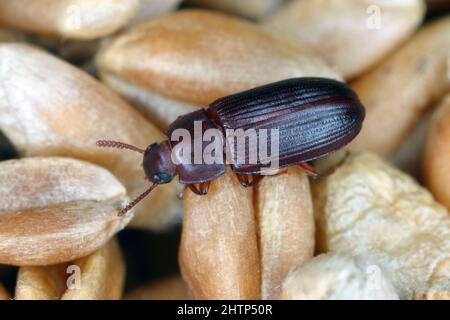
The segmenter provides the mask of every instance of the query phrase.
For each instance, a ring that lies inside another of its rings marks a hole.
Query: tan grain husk
[[[402,143],[390,160],[394,166],[416,178],[420,183],[423,180],[422,169],[423,156],[425,148],[426,139],[431,126],[434,110],[430,110],[425,114],[424,114],[419,122],[413,130]]]
[[[9,199],[0,204],[0,211],[42,207],[76,201],[88,201],[107,202],[113,200],[124,200],[126,196],[126,191],[122,184],[107,170],[99,166],[86,162],[69,158],[55,157],[33,157],[0,162],[0,199]]]
[[[329,253],[320,255],[294,268],[283,282],[282,291],[278,299],[295,300],[379,300],[397,300],[398,296],[393,286],[378,266],[372,265],[362,258],[356,258],[340,253]]]
[[[179,274],[152,281],[146,284],[140,286],[129,293],[125,297],[125,299],[130,300],[186,300],[190,299],[187,286],[185,282]]]
[[[432,284],[427,288],[420,290],[416,290],[414,293],[413,299],[418,300],[450,300],[450,277],[448,272],[444,273],[444,272],[438,276],[434,278]],[[448,258],[443,265],[439,266],[439,269],[444,270],[450,270],[450,262]]]
[[[283,0],[248,0],[244,1],[238,0],[186,0],[187,3],[204,7],[218,10],[242,16],[253,19],[259,19],[269,14],[278,8],[282,4]]]
[[[423,0],[393,0],[389,1],[381,0],[299,0],[288,2],[272,15],[262,21],[263,25],[267,30],[289,38],[303,46],[311,49],[322,57],[346,79],[350,79],[363,73],[381,60],[412,34],[415,29],[420,25],[425,12],[425,5]]]
[[[450,88],[449,64],[448,59],[450,55],[450,17],[445,17],[427,25],[414,35],[408,43],[387,59],[374,70],[352,83],[352,86],[359,96],[366,109],[366,118],[361,132],[349,146],[354,149],[373,151],[384,156],[391,156],[412,130],[428,106],[440,100]]]
[[[0,27],[0,42],[12,42],[23,41],[25,37],[23,33],[13,30],[5,29]]]
[[[60,299],[67,287],[66,281],[68,274],[66,273],[69,263],[64,263],[62,264],[47,266],[37,266],[21,267],[18,272],[15,290],[15,299],[20,300],[55,300]]]
[[[110,243],[90,256],[76,260],[74,264],[79,266],[82,273],[82,278],[81,287],[77,289],[66,291],[62,297],[63,300],[107,299],[112,300],[120,299],[122,296],[125,278],[125,263],[119,246],[116,240],[112,240]]]
[[[87,255],[101,247],[115,234],[127,224],[132,216],[118,217],[118,209],[126,200],[125,189],[115,177],[103,168],[79,160],[59,158],[28,158],[24,159],[0,162],[0,198],[9,200],[0,204],[0,263],[23,266],[32,265],[49,265],[72,260]]]
[[[300,168],[289,168],[287,172],[265,178],[257,185],[257,199],[256,204],[260,243],[262,287],[261,294],[263,299],[276,299],[281,291],[281,283],[293,266],[300,264],[312,258],[314,251],[315,228],[311,196],[308,178]]]
[[[320,76],[330,78],[340,78],[319,59],[307,54],[302,48],[266,33],[253,24],[233,17],[211,11],[199,10],[183,10],[156,19],[131,29],[116,37],[103,48],[96,59],[103,81],[138,106],[152,119],[157,120],[160,126],[164,127],[182,113],[190,111],[195,107],[206,106],[217,98],[282,79],[304,76]]]
[[[15,298],[19,300],[45,300],[52,299],[75,300],[112,299],[120,299],[122,295],[125,273],[125,267],[121,252],[116,240],[113,239],[103,247],[90,255],[80,259],[64,264],[54,266],[40,267],[23,267],[19,269],[15,295]],[[79,267],[80,273],[80,280],[78,289],[75,285],[79,284],[71,281],[70,277],[74,275],[73,269],[68,269],[69,265]]]
[[[39,47],[43,47],[48,51],[53,53],[62,59],[78,66],[82,69],[86,71],[85,65],[93,64],[92,60],[100,46],[100,39],[86,40],[73,40],[73,39],[62,41],[56,38],[51,38],[40,36],[32,36],[34,37],[29,37],[28,42]],[[88,70],[93,74],[95,70]]]
[[[212,182],[209,193],[204,196],[199,196],[187,190],[184,195],[184,209],[183,226],[179,258],[182,274],[194,299],[260,299],[260,259],[258,250],[257,229],[253,204],[253,192],[251,188],[244,189],[237,180],[234,173],[230,171]]]
[[[450,209],[450,191],[447,184],[450,178],[450,167],[449,163],[450,155],[450,132],[449,128],[450,124],[450,95],[447,95],[442,101],[433,117],[431,126],[426,139],[426,144],[423,159],[423,174],[425,183],[427,187],[440,202]]]
[[[178,5],[183,1],[181,0],[140,0],[139,8],[137,13],[130,23],[131,25],[140,23],[145,22],[159,16],[165,15],[171,11],[175,10]]]
[[[36,0],[32,1],[22,0],[8,1],[10,0],[0,0],[0,24],[38,34],[48,36],[54,36],[79,39],[89,39],[98,38],[112,33],[116,31],[127,24],[135,15],[139,5],[139,0],[67,0],[63,1],[59,0]]]
[[[360,255],[381,268],[392,282],[401,299],[411,299],[416,292],[425,292],[438,286],[444,292],[450,291],[450,262],[450,218],[446,209],[434,200],[430,193],[415,182],[412,178],[391,166],[370,152],[350,156],[344,164],[338,168],[334,174],[321,181],[313,188],[315,211],[318,228],[318,242],[320,250],[343,252],[353,255]]]
[[[142,155],[131,151],[95,147],[98,139],[116,139],[145,149],[148,144],[165,139],[161,132],[112,92],[85,73],[50,55],[27,45],[15,44],[1,44],[0,49],[0,63],[2,67],[0,71],[0,128],[14,145],[22,156],[54,155],[74,157],[102,165],[110,170],[118,177],[128,190],[128,194],[132,197],[144,191],[149,185],[142,168]],[[173,221],[180,209],[180,203],[175,200],[177,189],[176,184],[169,184],[158,188],[136,208],[136,216],[132,223],[135,227],[155,229],[163,228]]]
[[[126,225],[128,220],[117,216],[118,210],[117,205],[98,203],[94,201],[83,201],[30,209],[26,209],[2,212],[0,219],[0,242],[0,261],[5,264],[26,266],[35,265],[48,265],[72,260],[86,255],[99,248]]]

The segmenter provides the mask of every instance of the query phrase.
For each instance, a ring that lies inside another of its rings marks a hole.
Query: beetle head
[[[149,194],[160,184],[169,183],[176,174],[176,165],[174,165],[171,159],[171,148],[169,142],[165,141],[159,144],[152,144],[148,146],[146,150],[144,150],[132,145],[118,141],[112,140],[98,140],[95,144],[99,147],[106,147],[111,148],[126,149],[134,151],[144,155],[143,164],[144,170],[149,180],[153,182],[151,186],[121,210],[118,215],[123,216],[141,201]]]
[[[143,161],[143,165],[145,173],[149,180],[154,183],[161,184],[170,183],[176,174],[176,165],[172,162],[171,155],[171,149],[168,141],[163,142],[158,144],[156,143],[149,145],[145,151]]]

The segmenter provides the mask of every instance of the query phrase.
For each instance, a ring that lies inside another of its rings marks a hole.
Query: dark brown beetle
[[[311,175],[318,176],[318,172],[305,162],[322,157],[341,148],[352,140],[360,131],[365,114],[365,110],[354,91],[345,84],[334,80],[322,78],[294,78],[266,85],[219,99],[210,104],[208,109],[201,109],[181,116],[168,127],[166,134],[169,139],[177,129],[184,129],[189,133],[194,135],[192,145],[200,146],[200,151],[204,151],[208,143],[195,136],[194,123],[201,122],[201,134],[205,133],[209,128],[219,130],[226,136],[227,129],[259,130],[263,129],[268,130],[278,129],[278,168],[298,165]],[[187,185],[196,193],[202,195],[207,193],[211,181],[226,172],[226,162],[213,164],[185,162],[173,163],[172,152],[179,142],[167,140],[163,142],[149,145],[146,150],[116,141],[102,140],[97,142],[97,146],[130,149],[143,154],[143,168],[148,179],[153,182],[152,186],[123,209],[120,214],[124,214],[151,192],[157,185],[171,182],[174,177],[178,174],[180,183]],[[265,167],[258,157],[256,162],[244,161],[232,163],[231,166],[242,185],[247,187],[258,181]],[[233,157],[239,152],[238,147],[230,143],[230,152]],[[223,143],[225,149],[229,140],[225,139]],[[249,148],[250,141],[246,141],[245,148]],[[246,153],[243,160],[249,160]],[[195,156],[193,150],[190,159]]]

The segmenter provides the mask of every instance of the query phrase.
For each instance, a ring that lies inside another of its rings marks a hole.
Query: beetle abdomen
[[[342,147],[351,141],[359,132],[365,115],[364,108],[353,90],[343,83],[334,80],[321,78],[295,78],[263,86],[216,100],[209,107],[210,114],[224,129],[253,129],[257,132],[261,129],[278,129],[279,139],[279,166],[283,167],[315,159],[323,156]],[[242,173],[254,173],[260,171],[260,163],[251,163],[246,158],[246,163],[239,163],[233,166],[233,170]],[[237,150],[231,151],[237,153]]]

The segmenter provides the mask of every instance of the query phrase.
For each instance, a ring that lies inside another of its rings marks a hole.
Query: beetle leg
[[[247,187],[253,186],[257,184],[262,178],[262,175],[255,174],[251,175],[236,173],[236,175],[238,179],[242,186]],[[252,180],[250,182],[249,177],[252,176]]]
[[[202,195],[206,195],[208,193],[210,184],[210,181],[206,181],[208,182],[201,183],[199,186],[200,194]]]
[[[330,175],[341,165],[343,164],[350,154],[348,150],[346,150],[344,157],[336,164],[326,169],[325,172],[320,173],[312,166],[306,163],[299,163],[298,166],[300,166],[306,173],[314,178],[322,177]]]
[[[299,163],[298,166],[302,168],[308,175],[314,178],[314,179],[319,177],[322,176],[314,167],[306,163]]]
[[[259,182],[264,176],[259,174],[253,174],[252,177],[252,181],[250,182],[250,186],[256,186]]]
[[[191,191],[198,195],[200,195],[200,192],[195,184],[189,184],[188,186]]]
[[[243,187],[248,187],[250,186],[249,175],[245,174],[236,173],[236,175],[240,183]]]
[[[345,153],[343,157],[335,164],[326,169],[325,172],[321,173],[321,176],[327,176],[333,174],[337,168],[343,164],[346,160],[350,154],[349,150],[345,150]]]
[[[182,185],[182,189],[180,191],[177,195],[177,197],[179,200],[183,200],[184,190],[185,192],[186,186],[187,185]]]
[[[210,181],[206,181],[208,182],[200,183],[198,188],[196,184],[189,184],[188,186],[195,194],[200,195],[205,195],[208,193],[209,189]]]

